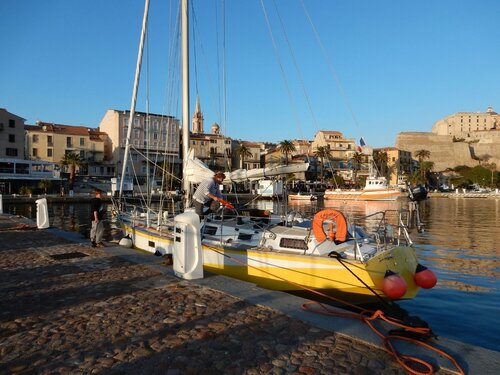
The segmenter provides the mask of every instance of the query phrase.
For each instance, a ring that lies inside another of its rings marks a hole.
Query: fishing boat
[[[388,201],[395,200],[402,196],[400,188],[394,188],[388,187],[387,181],[385,177],[370,176],[366,180],[365,187],[361,189],[326,189],[324,195],[324,200],[353,200],[376,201]]]
[[[201,223],[198,215],[188,208],[178,214],[160,208],[156,210],[149,208],[143,211],[120,203],[116,205],[118,221],[131,244],[136,248],[160,255],[173,255],[174,270],[177,275],[189,279],[203,277],[203,270],[251,282],[268,289],[298,292],[307,290],[320,291],[329,295],[350,295],[354,301],[376,298],[402,299],[413,298],[421,287],[430,288],[437,282],[432,272],[419,264],[402,213],[398,211],[396,223],[389,225],[387,212],[381,212],[366,218],[372,220],[376,215],[378,222],[373,233],[367,233],[359,223],[348,221],[341,211],[329,209],[320,211],[309,219],[293,212],[283,216],[273,215],[267,211],[241,210],[228,203],[217,212],[207,215]],[[183,187],[188,203],[191,184],[199,182],[214,174],[189,149],[189,94],[187,61],[188,41],[184,31],[182,44],[183,52],[183,113],[182,117],[184,166]],[[271,169],[245,171],[239,170],[228,174],[227,181],[257,179],[267,176],[291,173],[298,166],[279,166]],[[188,15],[188,0],[182,0],[182,30],[187,31]],[[130,113],[130,122],[136,108],[132,107]],[[138,83],[138,73],[136,72],[135,89]],[[130,139],[130,133],[127,137],[127,146]]]
[[[303,193],[299,192],[295,194],[292,194],[294,193],[288,194],[288,199],[292,201],[308,201],[317,200],[317,196],[316,196],[313,194],[307,193]]]

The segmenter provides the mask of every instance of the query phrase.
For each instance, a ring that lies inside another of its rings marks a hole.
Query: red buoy
[[[386,296],[392,299],[398,299],[404,296],[407,290],[407,285],[405,280],[400,276],[392,271],[388,270],[384,277],[382,289]]]
[[[425,289],[429,289],[434,287],[435,286],[437,282],[437,278],[433,271],[430,270],[426,267],[418,263],[414,277],[414,280],[415,284]]]

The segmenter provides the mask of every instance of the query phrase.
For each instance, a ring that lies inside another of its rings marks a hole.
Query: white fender
[[[133,243],[131,238],[128,235],[119,240],[119,245],[127,248],[131,248],[133,247]]]

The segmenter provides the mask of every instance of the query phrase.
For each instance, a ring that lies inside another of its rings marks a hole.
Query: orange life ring
[[[312,224],[312,230],[318,242],[324,242],[327,238],[331,241],[337,240],[338,241],[345,241],[347,237],[347,222],[343,214],[339,211],[331,209],[327,209],[319,212],[314,216]],[[334,220],[336,225],[336,229],[334,232],[333,223],[332,221],[329,226],[328,236],[325,232],[323,228],[323,224],[325,220]]]

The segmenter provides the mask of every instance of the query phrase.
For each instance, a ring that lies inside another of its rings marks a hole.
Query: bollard
[[[3,198],[1,193],[0,196],[0,214],[3,214]]]
[[[204,278],[203,269],[203,252],[200,231],[200,220],[198,215],[193,212],[185,212],[175,216],[175,234],[173,258],[173,269],[176,276],[187,280],[200,279]]]
[[[50,227],[49,220],[48,210],[47,199],[44,198],[36,200],[37,210],[37,225],[38,229],[46,229]]]

